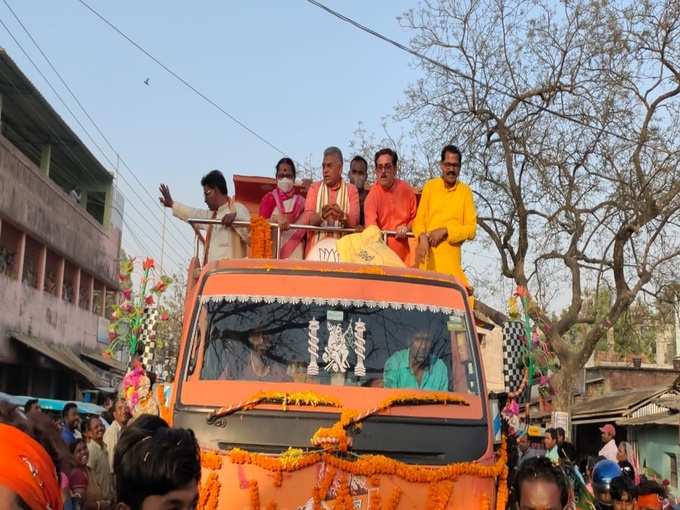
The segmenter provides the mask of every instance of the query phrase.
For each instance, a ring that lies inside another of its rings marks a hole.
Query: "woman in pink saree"
[[[295,191],[295,183],[296,171],[294,163],[290,158],[283,158],[276,164],[276,188],[264,196],[260,204],[259,214],[263,217],[279,224],[281,231],[279,259],[303,259],[304,251],[304,242],[305,232],[297,229],[289,229],[290,225],[296,223],[304,211],[305,199]]]

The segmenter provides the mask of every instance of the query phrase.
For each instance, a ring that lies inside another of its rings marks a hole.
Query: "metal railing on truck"
[[[293,230],[297,229],[312,232],[350,234],[357,233],[361,231],[354,228],[306,225],[307,224],[290,224],[288,228]],[[200,243],[205,244],[205,240],[196,225],[222,225],[221,220],[217,219],[209,219],[191,218],[186,221],[193,227],[196,234],[196,243],[194,255],[200,260],[199,255]],[[279,260],[282,227],[276,222],[268,222],[270,226],[276,233],[276,241],[274,244],[274,258]],[[235,220],[229,225],[235,227],[246,227],[250,228],[251,225],[249,221]],[[388,237],[397,235],[396,230],[382,230],[381,234],[385,242]],[[411,238],[415,236],[410,230],[406,235]]]

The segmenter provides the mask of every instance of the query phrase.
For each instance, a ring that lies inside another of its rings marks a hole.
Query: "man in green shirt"
[[[418,332],[412,339],[408,349],[399,350],[387,359],[384,368],[384,388],[418,389],[434,391],[449,391],[449,380],[447,367],[443,361],[431,354],[432,342],[426,332]]]

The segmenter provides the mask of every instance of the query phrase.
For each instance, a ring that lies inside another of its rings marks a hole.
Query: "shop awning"
[[[79,375],[94,387],[104,386],[106,383],[100,379],[94,371],[90,368],[72,351],[67,346],[47,342],[37,338],[19,333],[12,332],[8,335],[13,339],[49,358]]]
[[[87,358],[87,360],[92,362],[119,375],[125,375],[125,368],[122,363],[117,360],[107,357],[100,353],[93,352],[84,350],[81,350],[80,355],[82,357]]]

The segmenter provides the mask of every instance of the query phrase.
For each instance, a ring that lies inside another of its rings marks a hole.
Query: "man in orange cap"
[[[617,458],[618,448],[615,441],[616,432],[615,427],[611,424],[607,424],[600,428],[602,442],[604,446],[601,449],[598,454],[614,462],[618,462]]]
[[[33,510],[61,510],[63,505],[60,487],[55,466],[45,448],[27,434],[12,425],[0,424],[0,435],[2,442],[0,449],[0,508],[5,509],[17,510],[27,507]]]

